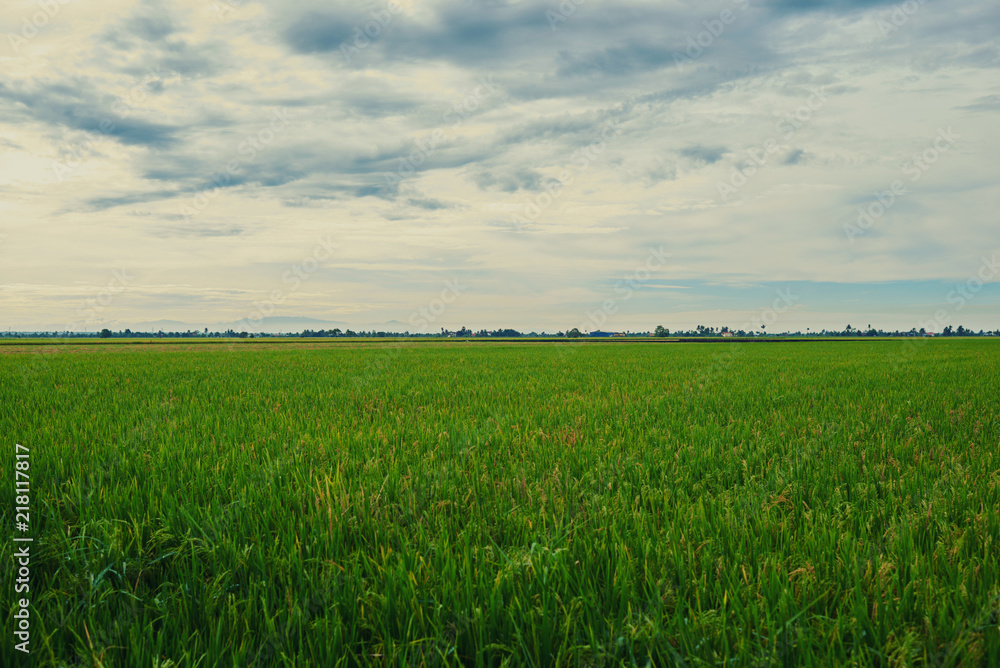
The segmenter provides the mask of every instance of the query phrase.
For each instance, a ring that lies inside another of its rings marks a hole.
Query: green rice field
[[[3,666],[479,666],[1000,666],[1000,339],[770,343],[341,342],[48,345],[0,344],[0,431],[3,435],[0,561],[5,582]],[[15,467],[17,461],[30,461],[30,529],[15,529]],[[16,536],[32,536],[30,593],[14,593]],[[30,657],[14,649],[15,600],[30,598]],[[17,442],[31,454],[15,460]]]

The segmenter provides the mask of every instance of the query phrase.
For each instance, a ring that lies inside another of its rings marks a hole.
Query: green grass
[[[11,482],[15,440],[31,448],[33,534],[31,666],[510,665],[999,665],[1000,661],[1000,341],[920,341],[785,344],[386,344],[379,346],[143,346],[46,346],[0,351],[0,428],[7,443],[0,467]],[[13,526],[14,485],[5,483],[0,499],[3,526]],[[0,665],[28,665],[5,639]],[[0,564],[12,574],[14,542],[0,541]],[[13,629],[13,607],[6,607],[5,629]]]

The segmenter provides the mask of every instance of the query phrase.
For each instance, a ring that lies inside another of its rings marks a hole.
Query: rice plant
[[[912,354],[900,340],[783,345],[733,344],[388,343],[367,345],[175,345],[0,346],[0,422],[9,454],[0,460],[6,479],[12,480],[15,441],[31,449],[33,558],[31,666],[227,666],[1000,665],[1000,345],[990,340],[929,341]],[[0,497],[4,526],[14,526],[14,486],[8,483]],[[14,542],[0,542],[5,572],[14,572]],[[2,665],[27,665],[7,641]],[[14,628],[13,606],[6,606],[6,629]]]

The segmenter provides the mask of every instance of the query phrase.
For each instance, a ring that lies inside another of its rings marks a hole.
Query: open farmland
[[[17,441],[31,449],[32,656],[35,666],[508,665],[891,665],[1000,665],[1000,340],[686,344],[421,344],[0,346],[0,425],[11,454]],[[4,526],[13,526],[14,488],[6,483],[0,496]],[[0,542],[5,573],[11,573],[15,543]],[[6,481],[12,481],[13,455],[0,459]],[[13,649],[5,640],[1,664],[12,665]],[[13,607],[5,608],[6,628],[14,628]]]

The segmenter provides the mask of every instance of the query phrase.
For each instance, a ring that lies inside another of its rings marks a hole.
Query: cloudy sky
[[[875,0],[565,1],[381,0],[346,2],[223,0],[160,1],[6,0],[0,16],[0,298],[4,329],[122,329],[167,319],[199,326],[296,317],[414,331],[461,327],[541,330],[767,325],[768,331],[854,327],[1000,328],[1000,123],[1000,5],[994,0],[880,2]]]

